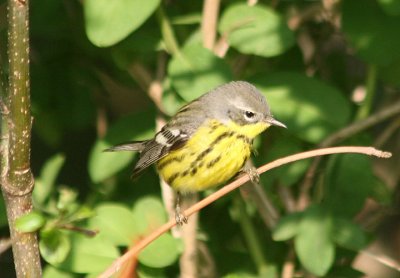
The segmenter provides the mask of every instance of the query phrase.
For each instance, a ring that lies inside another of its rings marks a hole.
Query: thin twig
[[[290,248],[282,268],[281,278],[290,278],[294,277],[295,265],[295,254],[293,244],[291,244]]]
[[[226,54],[229,48],[228,38],[231,33],[238,29],[242,28],[247,25],[254,21],[254,19],[250,18],[248,18],[236,23],[223,33],[220,38],[215,45],[213,51],[215,55],[221,58],[223,58]]]
[[[223,58],[226,54],[229,48],[229,46],[228,39],[226,34],[223,34],[217,42],[214,47],[213,51],[215,55],[221,58]]]
[[[260,184],[256,183],[249,182],[240,187],[241,191],[246,195],[248,195],[252,202],[254,202],[257,207],[259,213],[266,227],[270,229],[274,228],[280,216],[277,209],[274,206],[272,202],[266,194]]]
[[[386,266],[399,272],[400,272],[400,265],[393,259],[383,256],[381,256],[374,254],[371,252],[364,250],[360,251],[361,254],[364,254],[382,264]]]
[[[135,61],[129,66],[127,70],[130,75],[138,84],[143,91],[147,92],[149,97],[150,97],[156,106],[158,110],[165,114],[165,111],[162,104],[162,94],[163,90],[162,85],[162,78],[158,78],[154,79],[152,75],[148,69],[144,65],[139,62]],[[160,54],[159,60],[164,58],[160,58]]]
[[[374,143],[375,146],[380,147],[384,145],[394,133],[400,130],[400,117],[399,117],[395,119],[381,132],[377,138]]]
[[[208,49],[212,50],[214,46],[217,32],[217,23],[220,4],[220,0],[204,0],[203,9],[202,15],[201,30],[203,41],[203,46]]]
[[[336,132],[324,140],[319,144],[319,148],[328,147],[338,143],[354,135],[394,116],[400,113],[400,100],[394,104],[385,108],[363,120],[360,120]],[[297,203],[297,210],[302,210],[306,207],[309,202],[309,192],[311,188],[313,179],[318,168],[321,158],[317,157],[311,164],[307,171],[303,182],[301,186]]]
[[[255,6],[257,4],[258,0],[247,0],[247,5],[250,6]]]
[[[290,213],[295,212],[296,208],[296,203],[292,192],[288,186],[282,185],[278,185],[277,190],[278,188],[278,193],[281,199],[286,210],[286,211]]]
[[[1,255],[12,246],[12,242],[11,238],[3,238],[5,239],[0,239],[0,255]]]
[[[321,149],[300,153],[282,158],[276,160],[262,166],[257,169],[258,173],[261,174],[274,168],[303,159],[324,155],[343,153],[356,153],[379,157],[380,158],[387,158],[391,157],[391,153],[378,150],[372,147],[366,147],[348,146],[346,147],[338,147]],[[131,258],[137,256],[140,251],[160,236],[176,225],[176,221],[172,219],[161,226],[156,230],[143,239],[134,246],[126,253],[114,261],[112,265],[108,269],[98,276],[100,278],[106,278],[111,276],[123,266],[123,264]],[[215,192],[184,211],[184,215],[188,217],[195,213],[234,190],[249,180],[249,175],[242,175],[234,181]]]

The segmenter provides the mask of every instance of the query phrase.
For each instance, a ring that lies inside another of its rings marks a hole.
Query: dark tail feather
[[[145,147],[147,141],[134,141],[132,142],[131,142],[119,144],[104,150],[104,152],[108,152],[125,151],[133,151],[142,152]]]

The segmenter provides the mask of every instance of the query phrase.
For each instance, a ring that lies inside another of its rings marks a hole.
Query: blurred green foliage
[[[33,117],[32,165],[36,181],[34,200],[36,211],[18,221],[18,230],[39,232],[41,254],[45,262],[44,277],[94,277],[104,270],[127,249],[167,220],[155,171],[151,168],[137,180],[131,181],[130,174],[136,155],[132,153],[103,153],[104,149],[121,142],[150,138],[156,130],[156,119],[173,115],[181,105],[196,98],[214,87],[232,80],[246,80],[253,83],[266,96],[274,116],[288,126],[287,130],[269,129],[257,143],[256,166],[283,156],[315,148],[326,138],[357,120],[361,108],[370,116],[399,99],[400,51],[400,0],[333,1],[331,6],[323,1],[260,1],[253,7],[242,1],[222,1],[216,28],[218,43],[227,43],[228,52],[218,57],[213,51],[203,47],[200,26],[206,15],[202,14],[203,1],[115,0],[58,1],[44,0],[30,2],[31,58],[31,88]],[[238,207],[232,196],[227,196],[201,211],[198,237],[207,247],[218,277],[276,277],[280,275],[292,249],[295,255],[292,260],[299,275],[309,272],[320,277],[361,277],[362,273],[352,268],[352,262],[359,252],[380,235],[380,226],[386,219],[366,218],[367,203],[374,203],[375,215],[381,215],[391,204],[400,179],[392,170],[398,159],[388,163],[355,154],[326,157],[316,171],[308,196],[310,202],[305,210],[297,211],[287,204],[299,197],[311,161],[302,161],[270,171],[261,177],[263,187],[281,216],[275,228],[271,230],[264,225],[252,201]],[[137,269],[138,277],[176,277],[179,273],[178,259],[184,247],[181,241],[168,233],[155,241],[139,255]],[[373,145],[394,121],[390,119],[387,124],[380,124],[349,138],[340,144]],[[0,0],[0,66],[2,78],[7,76],[6,13],[6,0]],[[399,149],[399,132],[394,130],[381,146],[394,151]],[[159,80],[163,93],[158,104],[148,92],[153,80]],[[248,242],[256,242],[264,257],[262,265],[250,259],[251,249]],[[7,235],[4,203],[0,201],[1,238]],[[0,269],[11,264],[10,260],[1,260]],[[247,238],[250,230],[254,238]]]

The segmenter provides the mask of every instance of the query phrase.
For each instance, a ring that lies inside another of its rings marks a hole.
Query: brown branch
[[[22,233],[16,230],[14,226],[16,219],[32,210],[32,193],[34,182],[30,167],[30,141],[32,120],[30,112],[29,71],[29,1],[8,0],[8,21],[9,35],[8,44],[9,66],[9,79],[7,99],[5,103],[9,112],[3,120],[2,128],[7,123],[7,134],[2,134],[2,138],[6,138],[2,144],[1,184],[6,206],[16,273],[17,277],[41,277],[41,268],[36,233]]]
[[[293,155],[278,159],[274,161],[264,165],[257,169],[258,173],[261,174],[272,169],[289,163],[308,158],[324,155],[342,153],[356,153],[379,157],[380,158],[387,158],[391,157],[391,153],[378,150],[372,147],[366,147],[349,146],[345,147],[338,147],[314,150]],[[111,276],[123,266],[123,264],[132,258],[137,256],[139,252],[156,239],[163,234],[176,225],[176,221],[172,219],[161,226],[156,230],[143,239],[134,246],[126,253],[114,261],[112,265],[105,271],[99,275],[99,278],[106,278]],[[249,175],[242,175],[234,181],[215,192],[184,211],[184,214],[188,217],[195,213],[234,190],[249,180]]]
[[[203,46],[208,49],[212,50],[214,46],[217,32],[217,23],[220,4],[220,0],[204,0],[202,16],[201,29],[202,36],[203,42]]]
[[[320,143],[318,147],[324,148],[325,147],[331,146],[360,132],[367,129],[400,113],[400,100],[394,104],[390,106],[385,108],[378,112],[362,120],[360,120],[344,128],[333,134]],[[321,158],[317,157],[312,163],[308,169],[303,182],[300,188],[299,197],[297,201],[297,210],[302,210],[308,205],[309,201],[309,192],[311,188],[313,179],[319,165]]]

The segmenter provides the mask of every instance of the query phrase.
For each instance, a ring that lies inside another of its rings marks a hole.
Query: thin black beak
[[[265,121],[271,125],[277,126],[285,128],[287,128],[286,125],[280,122],[272,117],[267,117]]]

